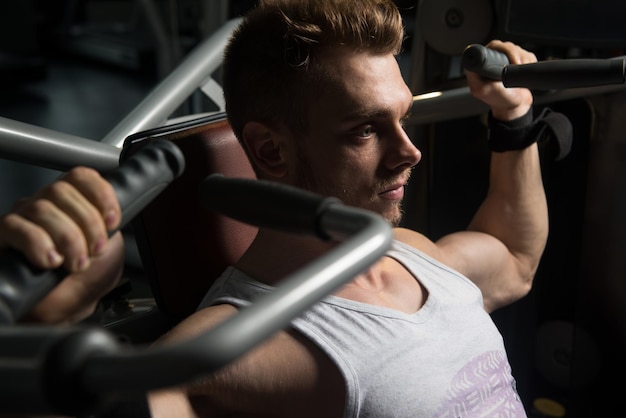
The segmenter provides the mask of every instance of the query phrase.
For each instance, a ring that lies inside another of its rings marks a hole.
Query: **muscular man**
[[[500,336],[488,313],[528,294],[547,238],[547,211],[535,139],[517,135],[515,142],[494,133],[488,193],[467,228],[434,241],[414,230],[395,228],[393,248],[379,262],[297,319],[286,329],[214,375],[188,385],[148,394],[149,411],[155,417],[342,417],[525,416]],[[228,117],[259,178],[298,186],[380,214],[396,227],[403,215],[401,204],[410,175],[419,176],[420,153],[402,127],[411,109],[412,95],[403,80],[396,59],[404,36],[400,14],[391,0],[264,0],[246,17],[228,45],[224,63],[224,88]],[[111,225],[111,193],[86,169],[72,173],[62,184],[85,196],[84,201],[63,199],[60,186],[51,187],[42,200],[28,201],[0,222],[4,242],[17,247],[41,264],[64,262],[85,274],[92,272],[105,249],[119,255],[113,266],[120,266],[119,241],[106,241],[105,228]],[[256,295],[268,292],[281,278],[332,248],[335,243],[263,229],[236,265],[226,270],[207,294],[199,310],[167,334],[160,343],[176,342],[206,330],[252,301]],[[492,126],[499,126],[498,132],[522,132],[532,122],[532,96],[527,89],[505,89],[502,84],[467,74],[472,93],[490,106]],[[510,43],[492,41],[488,46],[505,52],[513,64],[536,61],[534,55]],[[41,236],[49,237],[39,246],[33,244]]]

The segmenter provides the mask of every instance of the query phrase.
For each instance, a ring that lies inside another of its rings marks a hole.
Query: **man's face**
[[[395,226],[401,220],[401,202],[404,195],[404,188],[412,168],[421,158],[421,153],[412,143],[403,129],[403,121],[407,116],[412,103],[412,94],[405,84],[394,55],[373,55],[340,49],[328,54],[327,71],[336,78],[316,96],[311,98],[309,112],[309,129],[303,137],[294,139],[299,146],[293,169],[296,185],[323,195],[338,197],[346,204],[374,211],[380,214]]]

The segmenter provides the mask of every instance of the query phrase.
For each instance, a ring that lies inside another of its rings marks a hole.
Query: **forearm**
[[[489,234],[502,242],[514,259],[513,265],[518,269],[516,273],[524,280],[532,280],[546,243],[548,232],[548,214],[539,161],[537,145],[532,145],[520,151],[494,152],[491,156],[490,181],[487,196],[472,220],[468,229]]]

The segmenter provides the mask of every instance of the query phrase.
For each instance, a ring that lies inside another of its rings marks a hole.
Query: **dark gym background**
[[[557,162],[546,151],[542,165],[552,221],[549,242],[531,295],[493,315],[505,338],[520,393],[531,417],[560,416],[587,418],[620,416],[626,367],[626,196],[624,91],[559,100],[548,106],[569,116],[575,130],[571,154]],[[192,47],[228,19],[244,13],[255,1],[179,0],[25,0],[5,3],[0,14],[0,116],[99,141],[111,130]],[[458,58],[467,43],[483,43],[495,37],[515,41],[536,53],[539,59],[588,57],[605,58],[624,55],[626,43],[625,7],[623,1],[563,0],[543,1],[534,0],[397,0],[405,18],[408,36],[400,62],[405,77],[414,93],[463,87],[464,81]],[[488,160],[483,114],[407,128],[425,154],[407,201],[407,225],[419,228],[434,238],[454,229],[463,228],[484,194]],[[13,201],[55,178],[58,172],[0,159],[0,211],[5,212]],[[198,109],[191,104],[180,112]]]

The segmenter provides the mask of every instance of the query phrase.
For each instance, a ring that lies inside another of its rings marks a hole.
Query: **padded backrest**
[[[122,155],[127,155],[136,147],[152,139],[169,139],[179,147],[185,156],[186,166],[184,173],[172,183],[136,217],[132,224],[144,270],[148,276],[156,302],[161,311],[177,320],[184,318],[193,312],[210,286],[226,267],[235,263],[248,246],[256,234],[256,228],[209,211],[201,206],[199,196],[199,185],[209,174],[218,173],[233,177],[254,178],[254,173],[242,148],[233,133],[224,115],[209,117],[135,134],[127,138]]]

